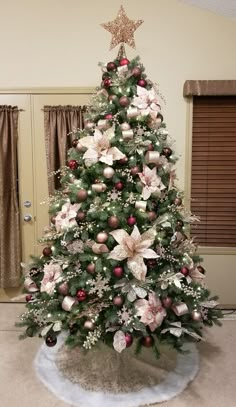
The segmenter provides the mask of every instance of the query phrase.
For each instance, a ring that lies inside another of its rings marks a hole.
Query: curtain
[[[187,80],[184,84],[183,93],[184,97],[199,96],[236,96],[236,80]]]
[[[60,167],[65,165],[67,151],[71,146],[71,142],[72,136],[67,134],[78,128],[84,128],[84,113],[86,110],[86,106],[69,106],[44,106],[44,116],[45,134],[46,154],[47,162],[49,194],[53,194],[54,190],[60,188],[60,181],[58,175],[50,176],[51,172],[57,171]]]
[[[20,229],[19,204],[18,197],[17,142],[18,117],[19,111],[17,107],[7,106],[0,106],[0,288],[18,287],[20,284],[20,268],[21,252]]]

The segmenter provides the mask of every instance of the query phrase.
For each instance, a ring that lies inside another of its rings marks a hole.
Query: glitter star
[[[121,43],[126,43],[131,47],[135,48],[134,33],[139,26],[143,23],[143,20],[130,20],[127,16],[124,10],[123,6],[121,6],[116,18],[116,19],[110,22],[102,24],[100,25],[112,34],[112,38],[110,48],[111,49]]]

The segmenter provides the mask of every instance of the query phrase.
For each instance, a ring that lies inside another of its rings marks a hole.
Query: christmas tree
[[[27,267],[24,284],[26,291],[27,310],[21,317],[20,325],[26,326],[25,338],[38,335],[44,338],[48,346],[56,345],[58,333],[67,331],[66,344],[89,350],[100,341],[120,352],[133,345],[139,352],[143,346],[151,347],[158,356],[160,343],[166,343],[179,350],[186,341],[201,340],[203,325],[219,324],[220,311],[216,307],[216,298],[212,298],[204,283],[205,271],[201,265],[201,260],[196,253],[196,244],[190,236],[190,225],[197,220],[183,205],[183,193],[176,187],[174,166],[176,159],[161,111],[161,99],[156,85],[146,76],[144,67],[138,57],[130,61],[126,57],[123,42],[133,46],[133,33],[142,22],[128,20],[122,7],[115,21],[102,25],[113,34],[112,47],[122,43],[116,59],[104,65],[100,63],[102,70],[102,82],[87,111],[85,128],[74,131],[72,145],[68,152],[68,165],[61,169],[61,188],[50,199],[51,224],[40,241],[45,245],[40,258],[32,258],[32,262]]]

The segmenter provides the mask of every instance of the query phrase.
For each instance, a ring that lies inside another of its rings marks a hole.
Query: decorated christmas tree
[[[160,343],[166,343],[179,350],[186,341],[201,340],[203,325],[219,324],[220,311],[216,308],[216,298],[210,298],[210,294],[205,285],[205,271],[196,252],[197,247],[190,235],[190,225],[198,220],[183,206],[183,194],[176,186],[174,165],[176,161],[171,140],[163,120],[161,109],[162,99],[155,84],[147,76],[139,58],[128,60],[125,53],[124,43],[134,46],[134,31],[143,21],[129,21],[122,6],[115,21],[102,25],[113,34],[111,48],[121,43],[117,58],[106,64],[100,64],[102,71],[102,81],[87,110],[85,128],[74,131],[72,145],[68,152],[67,166],[61,169],[61,187],[50,199],[51,224],[40,241],[44,244],[41,257],[33,259],[26,269],[24,284],[26,292],[27,310],[21,317],[20,325],[26,326],[25,336],[42,336],[49,347],[57,344],[57,335],[62,331],[66,331],[66,344],[89,350],[100,341],[120,352],[134,345],[139,352],[143,347],[151,347],[158,356]]]

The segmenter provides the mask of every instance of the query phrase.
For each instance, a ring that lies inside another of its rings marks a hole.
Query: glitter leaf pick
[[[110,22],[101,24],[100,25],[112,34],[112,41],[111,39],[110,50],[116,46],[121,43],[127,43],[130,47],[135,48],[134,33],[139,26],[143,23],[143,20],[130,20],[127,16],[123,7],[121,6],[117,15],[116,19]]]

